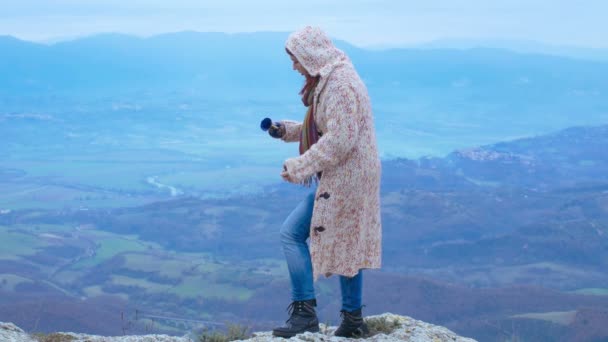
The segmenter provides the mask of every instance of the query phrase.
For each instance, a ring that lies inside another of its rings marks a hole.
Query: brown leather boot
[[[316,299],[309,300],[292,302],[288,307],[288,312],[290,313],[290,317],[284,326],[273,329],[273,335],[279,337],[289,338],[301,333],[307,332],[319,332],[319,322],[315,311]]]
[[[342,321],[340,325],[334,334],[335,336],[346,337],[364,337],[369,334],[369,330],[366,324],[363,319],[362,314],[362,309],[360,308],[350,312],[345,310],[341,310]]]

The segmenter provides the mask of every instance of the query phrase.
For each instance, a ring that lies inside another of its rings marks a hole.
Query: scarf
[[[315,106],[313,102],[314,98],[315,89],[319,81],[320,77],[311,77],[307,78],[306,82],[300,93],[302,97],[303,104],[308,108],[301,129],[299,151],[302,156],[309,148],[319,140],[319,134],[316,125],[314,116]],[[315,175],[312,175],[302,182],[302,184],[308,187],[314,183],[318,182],[321,176],[321,171]]]

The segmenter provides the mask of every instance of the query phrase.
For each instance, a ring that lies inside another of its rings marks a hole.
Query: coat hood
[[[344,52],[336,48],[329,38],[320,28],[316,27],[307,26],[294,32],[289,36],[286,42],[286,47],[298,60],[311,76],[320,76],[324,78],[328,75],[338,66],[342,64],[350,64],[350,61]]]

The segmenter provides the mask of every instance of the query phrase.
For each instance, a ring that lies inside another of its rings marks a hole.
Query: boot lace
[[[287,311],[290,316],[290,318],[286,321],[288,322],[292,319],[293,319],[296,313],[302,311],[303,311],[304,306],[304,302],[302,301],[294,301],[288,306],[286,311]]]

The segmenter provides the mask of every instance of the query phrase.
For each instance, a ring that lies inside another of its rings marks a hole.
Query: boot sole
[[[321,330],[320,329],[317,325],[317,327],[312,327],[305,330],[301,332],[295,333],[290,333],[278,331],[273,331],[272,335],[276,337],[289,338],[293,337],[299,334],[302,334],[306,332],[317,333]]]
[[[353,330],[349,331],[345,333],[336,334],[337,330],[334,334],[334,336],[338,337],[355,338],[365,338],[369,336],[369,330],[368,326],[365,323]]]

